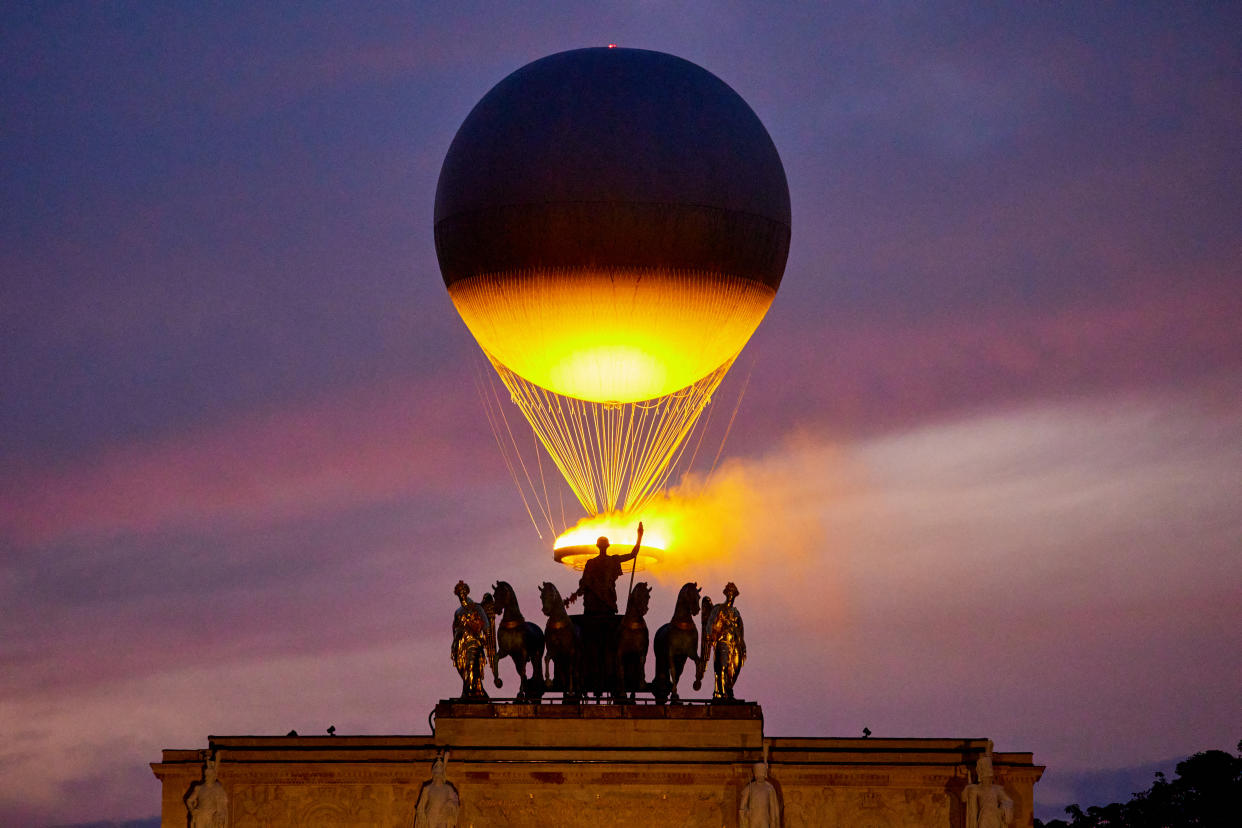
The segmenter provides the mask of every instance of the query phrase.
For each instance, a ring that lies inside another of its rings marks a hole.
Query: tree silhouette
[[[1070,820],[1056,819],[1046,822],[1036,819],[1035,828],[1235,828],[1242,823],[1242,741],[1238,742],[1236,757],[1225,751],[1213,750],[1197,753],[1177,764],[1174,779],[1170,780],[1163,773],[1157,772],[1151,788],[1134,794],[1128,802],[1082,808],[1075,803],[1065,809]]]

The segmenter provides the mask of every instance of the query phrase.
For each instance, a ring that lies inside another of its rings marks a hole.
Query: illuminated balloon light
[[[774,288],[749,278],[709,273],[612,269],[605,271],[553,271],[479,275],[453,282],[448,288],[451,299],[473,336],[492,359],[531,383],[561,395],[594,402],[629,403],[655,399],[691,386],[733,358],[751,337],[774,299]]]
[[[554,543],[554,560],[581,571],[588,560],[598,554],[597,540],[601,535],[610,539],[610,554],[628,554],[637,539],[636,532],[637,519],[613,513],[586,519],[559,536]],[[661,561],[668,547],[668,541],[657,531],[646,528],[638,556],[635,562],[639,571],[646,570]],[[629,569],[632,564],[626,563],[624,568]]]

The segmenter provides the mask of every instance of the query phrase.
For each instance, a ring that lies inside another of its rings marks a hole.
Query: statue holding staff
[[[621,694],[620,679],[615,670],[615,655],[620,624],[617,599],[616,582],[623,574],[622,563],[636,560],[641,546],[644,529],[641,521],[638,526],[636,543],[631,551],[624,555],[610,555],[607,551],[610,545],[608,538],[601,536],[597,541],[598,555],[586,561],[578,589],[566,598],[565,603],[570,604],[579,597],[583,597],[583,615],[581,620],[583,652],[583,677],[584,689],[600,694],[607,692],[618,698]]]
[[[610,546],[609,538],[601,536],[596,543],[600,553],[586,562],[578,589],[565,598],[565,604],[570,605],[579,597],[583,597],[583,608],[585,616],[612,616],[618,613],[616,582],[622,575],[621,563],[637,559],[645,528],[640,520],[637,531],[637,540],[632,550],[626,555],[610,555],[607,550]]]

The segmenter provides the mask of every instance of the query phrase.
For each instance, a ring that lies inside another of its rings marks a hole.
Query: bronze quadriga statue
[[[683,585],[679,592],[672,619],[657,630],[654,641],[655,653],[655,674],[652,684],[652,691],[658,704],[679,700],[678,684],[688,658],[698,664],[698,631],[693,619],[700,611],[700,589],[696,583],[691,582]]]
[[[616,650],[615,673],[619,678],[624,699],[633,701],[636,693],[648,690],[648,685],[645,679],[645,666],[649,648],[649,635],[645,617],[649,609],[650,589],[647,583],[641,581],[630,591],[625,614],[621,619]]]
[[[515,592],[506,581],[497,581],[493,586],[492,599],[498,619],[496,634],[497,648],[496,658],[492,662],[494,683],[497,688],[503,687],[503,682],[499,675],[499,663],[506,657],[511,659],[519,677],[519,687],[517,695],[518,700],[540,700],[545,690],[543,660],[545,645],[544,631],[536,624],[525,619],[521,612]],[[527,663],[531,666],[529,678],[527,674]]]
[[[694,690],[699,690],[709,662],[714,667],[713,703],[734,703],[734,686],[747,656],[742,619],[734,603],[739,591],[731,581],[724,589],[725,601],[715,605],[693,581],[681,586],[671,620],[650,636],[645,618],[650,606],[651,588],[646,582],[637,583],[628,594],[625,615],[607,611],[610,596],[615,603],[615,557],[607,555],[607,539],[600,538],[600,563],[593,573],[584,573],[579,589],[566,600],[552,582],[544,582],[539,589],[542,613],[548,618],[542,630],[523,616],[511,584],[498,580],[480,604],[468,599],[469,587],[460,581],[455,590],[460,602],[454,617],[452,656],[463,681],[462,700],[488,700],[481,683],[486,665],[491,667],[496,688],[504,686],[498,670],[501,659],[510,658],[518,675],[517,700],[539,702],[547,691],[560,693],[564,702],[576,702],[589,697],[610,699],[615,703],[635,703],[638,693],[650,692],[657,704],[680,702],[678,686],[688,660],[695,662]],[[571,616],[565,606],[585,594],[588,611]],[[649,683],[645,675],[646,657],[654,646],[655,672]],[[702,636],[694,618],[701,615]]]
[[[544,582],[540,588],[542,611],[548,619],[544,629],[545,657],[545,675],[549,675],[551,689],[561,692],[566,699],[576,698],[580,690],[580,682],[582,655],[581,633],[578,626],[568,615],[558,589],[551,582]]]

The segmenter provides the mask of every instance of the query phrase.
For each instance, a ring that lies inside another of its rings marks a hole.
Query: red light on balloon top
[[[618,48],[616,43],[609,43],[607,47],[607,48],[612,49]]]

